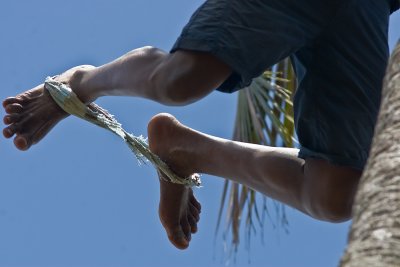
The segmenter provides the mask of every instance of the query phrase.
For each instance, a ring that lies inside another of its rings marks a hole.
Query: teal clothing
[[[233,71],[232,75],[217,89],[224,92],[233,92],[249,85],[254,78],[260,75],[269,67],[290,55],[295,68],[299,85],[294,97],[294,111],[296,131],[300,144],[300,157],[325,159],[335,164],[347,166],[362,170],[367,160],[380,103],[382,82],[389,55],[388,46],[388,23],[390,14],[398,8],[398,1],[386,0],[207,0],[193,15],[170,52],[183,49],[210,53],[230,66]]]

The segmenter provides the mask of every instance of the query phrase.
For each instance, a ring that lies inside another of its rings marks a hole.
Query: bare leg
[[[317,218],[332,221],[340,221],[349,218],[350,208],[360,172],[348,168],[336,166],[323,161],[313,160],[304,161],[297,158],[297,151],[293,149],[283,149],[233,142],[205,135],[183,126],[169,116],[156,116],[149,125],[149,137],[151,149],[163,159],[179,174],[183,175],[193,172],[201,172],[228,178],[237,177],[235,181],[245,184],[271,197],[281,201]],[[230,75],[231,71],[225,64],[207,54],[179,51],[172,56],[154,48],[143,48],[134,51],[108,64],[97,68],[73,69],[60,76],[60,79],[69,84],[82,101],[89,102],[102,95],[122,95],[143,97],[169,105],[180,105],[190,103],[205,96],[221,83]],[[9,125],[3,131],[4,136],[9,138],[16,135],[14,142],[19,149],[25,150],[40,140],[55,124],[66,116],[44,91],[42,85],[15,97],[6,99],[3,103],[7,113],[3,121]],[[160,217],[172,243],[179,248],[187,248],[191,233],[196,231],[200,207],[189,189],[181,186],[175,186],[161,182]],[[170,140],[163,144],[158,140]],[[186,90],[189,85],[192,90]]]
[[[231,73],[231,69],[219,60],[208,54],[183,51],[179,51],[173,54],[168,54],[155,48],[145,47],[133,51],[112,62],[97,68],[86,66],[74,68],[61,75],[57,79],[68,84],[81,100],[87,103],[92,101],[101,96],[110,95],[118,95],[142,97],[169,105],[182,105],[191,103],[205,96],[225,80]],[[7,114],[4,118],[4,123],[8,125],[3,131],[3,135],[7,138],[15,137],[14,142],[16,147],[21,150],[26,150],[41,140],[51,129],[58,122],[67,116],[53,101],[48,92],[44,90],[43,84],[18,95],[4,100],[3,105]],[[160,217],[171,241],[177,247],[182,249],[188,246],[191,233],[197,232],[197,223],[199,219],[200,205],[195,199],[191,190],[182,186],[173,185],[160,181]],[[157,135],[151,134],[152,142],[151,148],[165,158],[164,149],[154,139]],[[166,161],[182,175],[192,171],[175,165],[173,161]]]
[[[322,160],[310,159],[305,161],[297,157],[297,149],[271,147],[235,142],[200,133],[181,124],[173,116],[166,114],[159,114],[150,121],[148,129],[150,146],[155,153],[168,162],[171,167],[179,174],[186,175],[196,172],[205,173],[226,178],[248,186],[266,195],[289,205],[317,219],[335,222],[347,220],[350,216],[353,199],[361,172],[353,169],[334,165]],[[188,233],[186,221],[188,207],[185,194],[181,194],[182,200],[176,197],[174,205],[180,206],[180,213],[162,212],[171,208],[164,205],[164,200],[160,204],[160,216],[172,242],[177,246],[186,246],[186,242],[174,239],[179,235],[171,237],[171,229],[175,229],[172,233]],[[174,185],[165,183],[163,190],[168,191],[167,195],[173,195],[175,190]]]
[[[169,54],[153,47],[143,47],[135,50],[109,63],[97,68],[90,66],[79,66],[71,69],[60,75],[57,79],[69,85],[82,101],[89,103],[101,96],[113,95],[142,97],[169,105],[182,105],[191,103],[207,95],[212,91],[228,77],[231,71],[226,65],[209,54],[180,51],[173,54]],[[15,136],[14,143],[19,150],[28,150],[31,145],[39,142],[51,129],[58,122],[67,115],[53,102],[50,96],[44,89],[43,84],[39,86],[3,101],[3,106],[7,114],[4,118],[4,123],[8,125],[3,131],[3,135],[7,138]]]

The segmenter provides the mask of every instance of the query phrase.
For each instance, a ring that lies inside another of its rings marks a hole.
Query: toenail
[[[20,147],[24,149],[26,149],[26,148],[28,144],[27,145],[27,140],[24,138],[17,138],[14,140],[16,144]]]
[[[4,135],[8,137],[12,136],[13,133],[12,132],[10,129],[4,129],[3,134],[4,132]]]
[[[27,141],[24,139],[22,139],[21,143],[25,148],[27,145]]]

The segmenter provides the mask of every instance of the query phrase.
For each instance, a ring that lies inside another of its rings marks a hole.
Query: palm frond
[[[296,142],[294,136],[294,130],[293,107],[292,96],[296,87],[296,83],[294,73],[289,59],[285,59],[253,81],[252,85],[238,92],[238,98],[237,111],[233,136],[233,140],[250,143],[272,146],[278,146],[293,147]],[[260,228],[262,234],[264,231],[264,224],[267,217],[274,228],[283,228],[286,232],[288,224],[284,205],[275,201],[269,201],[264,195],[262,198],[261,213],[258,208],[257,201],[256,192],[246,186],[237,184],[226,180],[223,191],[216,230],[216,234],[219,229],[224,208],[226,213],[226,222],[223,237],[226,243],[230,231],[232,251],[236,252],[240,242],[240,230],[243,213],[247,211],[245,218],[245,226],[246,248],[249,249],[251,234],[256,232],[256,226]],[[274,222],[267,204],[271,202],[274,209],[274,214],[277,218]],[[224,205],[227,201],[228,205]]]

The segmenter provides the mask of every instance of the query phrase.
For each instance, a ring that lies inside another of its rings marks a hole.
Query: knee
[[[303,194],[304,200],[306,210],[311,216],[320,220],[336,223],[342,222],[351,219],[354,197],[357,190],[359,180],[361,175],[361,171],[346,167],[335,165],[322,161],[317,160],[317,161],[305,166],[305,177],[306,181]]]
[[[329,192],[330,190],[323,195],[309,197],[308,200],[307,210],[311,216],[319,220],[335,223],[343,222],[351,219],[352,211],[352,206],[353,202],[351,196]]]

